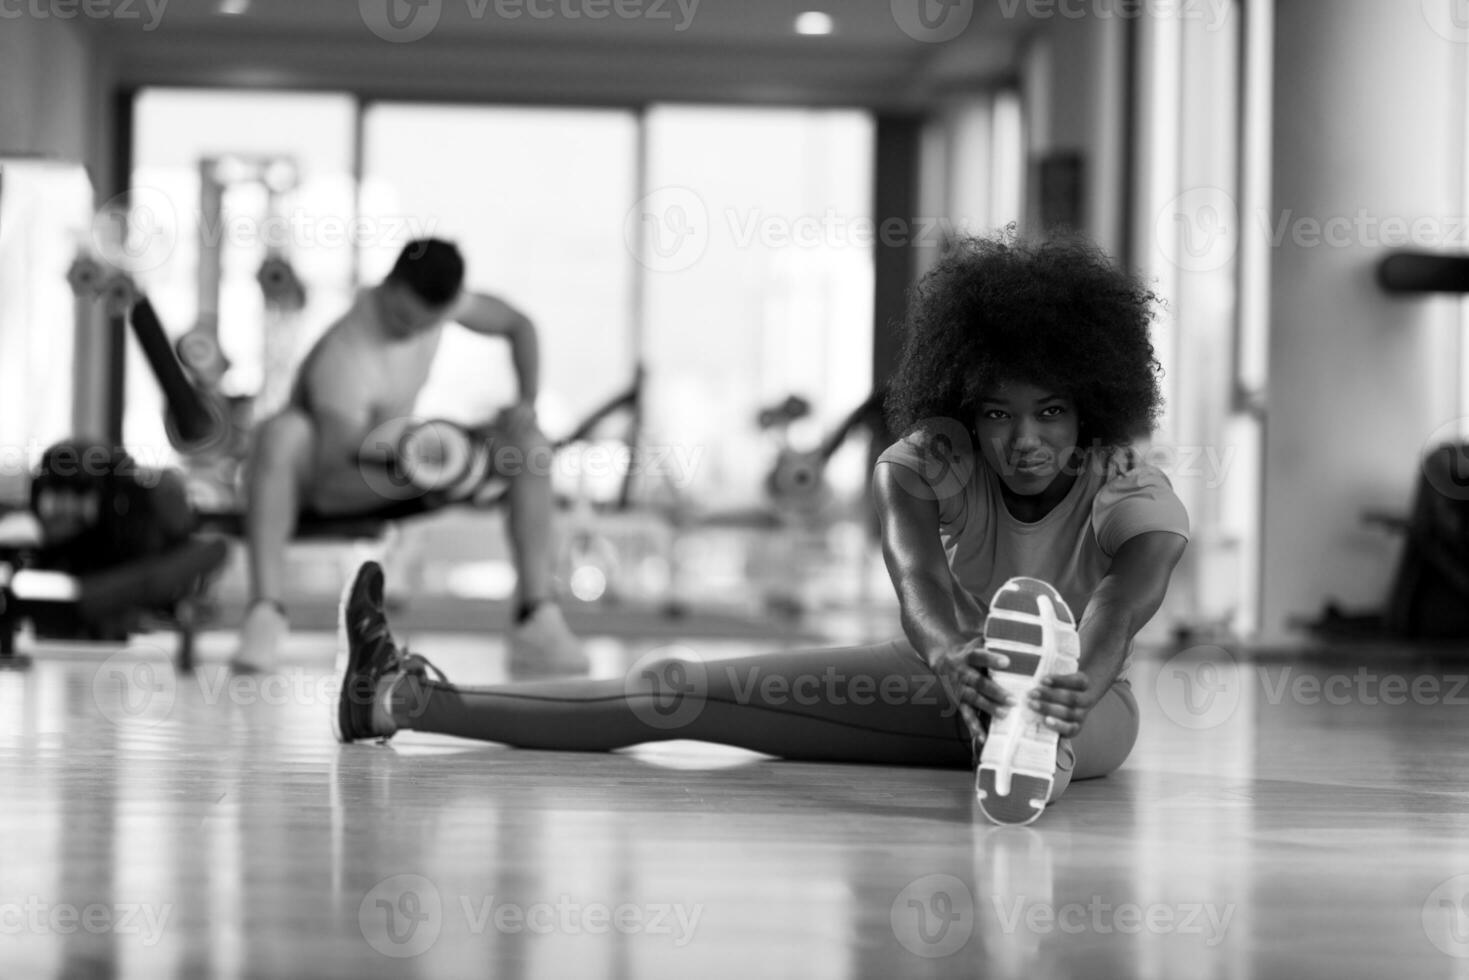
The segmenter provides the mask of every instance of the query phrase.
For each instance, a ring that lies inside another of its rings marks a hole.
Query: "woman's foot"
[[[392,696],[397,683],[409,675],[425,678],[432,667],[426,660],[399,647],[391,634],[384,607],[384,578],[382,568],[375,562],[365,562],[344,590],[339,609],[338,648],[335,668],[339,693],[332,720],[334,734],[340,742],[390,738],[398,728],[392,712]]]
[[[976,776],[976,791],[981,809],[993,822],[1004,824],[1028,824],[1037,818],[1048,803],[1053,787],[1060,736],[1026,705],[1029,692],[1046,676],[1076,672],[1079,661],[1079,642],[1074,617],[1061,595],[1046,582],[1029,578],[1013,578],[996,592],[985,628],[985,649],[1005,654],[1011,662],[1005,670],[993,670],[992,676],[1015,701],[1005,718],[991,717]]]

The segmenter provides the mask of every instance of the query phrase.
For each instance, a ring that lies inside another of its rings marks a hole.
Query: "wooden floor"
[[[221,686],[225,638],[207,637],[199,675],[175,678],[161,649],[43,651],[29,672],[0,674],[0,978],[345,977],[605,978],[928,977],[1469,977],[1469,697],[1460,671],[1385,664],[1244,665],[1208,652],[1139,664],[1133,675],[1144,715],[1142,743],[1119,774],[1076,786],[1032,828],[992,828],[977,812],[968,775],[954,771],[785,764],[707,744],[671,743],[603,757],[537,753],[408,734],[385,746],[336,746],[327,727],[329,635],[295,638],[284,671],[268,685]],[[419,638],[458,677],[494,680],[502,651],[494,641],[446,635]],[[633,643],[597,644],[597,669],[613,673],[643,651]],[[748,642],[703,647],[705,654],[748,652]]]

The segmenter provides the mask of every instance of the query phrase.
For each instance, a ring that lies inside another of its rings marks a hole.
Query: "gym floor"
[[[144,638],[125,650],[44,647],[28,671],[0,674],[0,861],[7,892],[25,903],[0,908],[0,976],[11,977],[735,977],[1447,977],[1469,974],[1469,825],[1463,671],[1397,655],[1241,663],[1215,647],[1141,658],[1132,673],[1143,715],[1141,742],[1121,772],[1076,785],[1031,828],[994,828],[980,816],[966,772],[783,763],[736,750],[681,741],[599,756],[522,751],[407,733],[384,745],[337,746],[329,729],[331,634],[297,634],[271,683],[225,680],[228,634],[206,634],[196,674],[176,677],[160,643]],[[500,680],[503,648],[496,640],[444,633],[419,637],[420,646],[461,682]],[[596,672],[616,673],[648,648],[633,641],[595,641]],[[749,639],[698,644],[709,657],[759,650]]]

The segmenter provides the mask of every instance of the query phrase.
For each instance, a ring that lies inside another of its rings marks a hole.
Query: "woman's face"
[[[982,457],[1012,493],[1025,496],[1041,495],[1062,475],[1073,475],[1072,459],[1077,450],[1079,435],[1079,422],[1073,402],[1062,394],[1026,383],[1010,382],[981,397],[976,425]]]

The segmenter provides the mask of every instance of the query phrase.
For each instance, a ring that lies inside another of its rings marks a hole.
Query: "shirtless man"
[[[303,510],[323,515],[370,514],[394,503],[373,487],[371,464],[360,459],[368,436],[409,418],[430,371],[446,322],[454,321],[479,334],[504,337],[510,342],[518,381],[518,402],[496,421],[489,436],[497,447],[517,447],[522,454],[494,453],[495,458],[534,459],[550,449],[534,418],[539,369],[537,334],[531,320],[500,299],[463,290],[464,262],[455,245],[431,238],[408,243],[383,283],[361,291],[350,309],[319,339],[301,366],[287,408],[260,426],[247,468],[246,542],[249,562],[251,599],[232,666],[241,671],[273,670],[288,627],[282,592],[285,550]],[[518,575],[517,604],[511,640],[511,670],[519,674],[581,672],[585,657],[551,597],[550,534],[552,507],[549,467],[524,465],[498,475],[508,480],[509,530]]]

